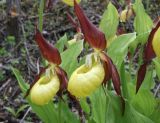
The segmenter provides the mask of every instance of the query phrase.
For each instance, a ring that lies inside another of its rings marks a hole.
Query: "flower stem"
[[[126,78],[125,75],[125,70],[124,61],[121,66],[120,72],[121,70],[120,74],[121,72],[121,80],[122,84],[121,82],[122,86],[122,92],[125,99],[129,99],[129,95],[128,91]]]
[[[39,11],[38,9],[39,13],[39,23],[38,27],[40,31],[41,33],[43,29],[43,14],[44,8],[45,0],[41,0],[39,6]]]
[[[61,123],[61,109],[62,103],[61,99],[59,100],[58,111],[59,123]]]

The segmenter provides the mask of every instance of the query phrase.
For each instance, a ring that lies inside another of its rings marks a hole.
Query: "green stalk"
[[[110,90],[111,90],[112,86],[111,85],[111,80],[109,80],[107,84],[107,89]]]
[[[61,111],[62,103],[61,105],[62,102],[60,98],[58,108],[58,115],[59,119],[58,117],[59,123],[61,123]]]
[[[38,9],[39,15],[38,14],[39,18],[39,23],[38,28],[40,31],[41,33],[43,29],[43,14],[44,8],[45,0],[41,0],[39,6],[39,11]]]
[[[120,72],[121,74],[121,81],[122,87],[122,91],[124,98],[128,100],[129,99],[129,95],[128,91],[126,78],[125,75],[125,70],[124,61],[121,66]]]

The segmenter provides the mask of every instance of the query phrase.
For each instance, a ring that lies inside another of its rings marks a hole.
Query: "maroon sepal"
[[[38,29],[36,29],[35,40],[36,41],[43,56],[46,60],[50,62],[58,65],[61,64],[61,59],[59,51],[58,52],[57,48],[53,47],[50,43],[46,41]]]
[[[141,65],[138,71],[138,74],[136,88],[136,93],[138,93],[138,91],[141,86],[146,74],[147,67],[147,63],[143,63],[145,64]]]
[[[77,16],[80,23],[81,28],[82,32],[84,35],[85,39],[89,44],[92,47],[100,50],[104,50],[106,47],[106,42],[107,44],[104,33],[102,32],[97,28],[96,27],[96,26],[92,24],[86,16],[81,8],[77,3],[75,0],[74,1],[74,8],[76,16]]]
[[[30,91],[35,84],[40,78],[42,74],[44,74],[46,70],[49,66],[49,65],[43,68],[40,68],[40,73],[37,75],[36,75],[34,80],[30,86],[30,87],[27,91],[24,97],[25,98],[29,95]]]
[[[153,49],[152,43],[154,36],[156,32],[160,26],[160,21],[159,21],[155,28],[154,27],[150,33],[147,44],[146,45],[144,51],[144,62],[149,62],[154,58],[156,57],[155,53]]]
[[[67,74],[61,67],[57,66],[56,65],[55,70],[60,82],[60,88],[58,92],[57,93],[58,96],[62,98],[63,91],[67,89],[67,87],[68,79]]]

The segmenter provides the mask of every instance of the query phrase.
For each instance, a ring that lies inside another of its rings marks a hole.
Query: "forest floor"
[[[26,81],[31,84],[34,79],[34,77],[37,73],[37,64],[42,60],[39,52],[37,46],[34,41],[34,31],[35,25],[38,20],[38,9],[39,3],[35,0],[22,0],[20,4],[20,8],[17,9],[18,13],[18,22],[17,18],[10,18],[10,15],[7,14],[8,10],[6,5],[5,0],[0,0],[0,122],[9,123],[18,123],[22,121],[29,122],[40,122],[39,118],[32,112],[29,106],[21,94],[21,92],[16,79],[11,70],[11,67],[14,67],[20,70],[22,75]],[[59,3],[54,4],[50,10],[46,10],[44,14],[44,18],[43,33],[49,41],[54,44],[59,38],[65,34],[67,34],[69,38],[73,37],[76,31],[68,20],[65,12],[70,12],[74,18],[73,8],[63,4],[62,2],[57,2]],[[84,8],[85,12],[90,19],[94,24],[98,25],[102,15],[107,6],[107,2],[104,0],[89,0],[85,0],[88,2],[83,2],[82,7]],[[160,0],[145,0],[149,2],[144,3],[147,13],[151,16],[153,20],[160,16]],[[132,28],[128,30],[132,30],[133,26]],[[27,116],[24,115],[27,114]]]

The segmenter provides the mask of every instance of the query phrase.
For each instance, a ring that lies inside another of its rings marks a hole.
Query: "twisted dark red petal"
[[[57,66],[56,66],[55,70],[60,82],[60,88],[57,94],[58,94],[58,97],[59,95],[62,99],[62,95],[63,91],[67,89],[67,87],[68,79],[67,74],[61,67]]]
[[[46,60],[50,62],[58,65],[61,64],[61,59],[59,51],[58,52],[57,48],[53,47],[50,43],[46,41],[38,29],[36,29],[35,40],[37,43],[41,52],[41,53]]]
[[[105,72],[105,77],[103,83],[104,81],[104,85],[108,80],[112,79],[113,85],[115,90],[118,96],[119,95],[121,99],[122,110],[122,114],[124,114],[125,108],[125,101],[123,97],[122,97],[120,85],[120,79],[119,74],[117,70],[110,57],[107,56],[107,53],[106,55],[103,51],[100,55],[100,57],[103,62],[105,67],[104,66]]]
[[[113,84],[114,88],[117,94],[117,95],[122,96],[121,94],[120,83],[120,78],[117,70],[111,59],[111,58],[108,57],[107,54],[106,55],[103,51],[100,56],[102,61],[107,65],[108,71],[105,73],[109,75],[105,75],[108,77],[106,77],[108,81],[111,77]]]
[[[148,63],[144,63],[144,64],[140,66],[140,68],[138,72],[137,82],[136,87],[136,93],[138,93],[138,91],[141,86],[146,74],[147,64]]]
[[[75,0],[74,1],[74,8],[76,15],[77,16],[81,26],[81,29],[84,35],[85,39],[89,44],[92,47],[100,50],[104,50],[106,47],[106,41],[104,33],[102,32],[97,28],[96,27],[96,26],[92,24],[86,16],[81,8],[76,2]]]
[[[112,66],[111,68],[112,64],[109,57],[104,53],[101,53],[101,57],[100,57],[103,62],[103,64],[105,72],[105,76],[103,82],[104,85],[106,85],[107,81],[109,81],[112,77],[112,71],[111,73],[112,69]]]

